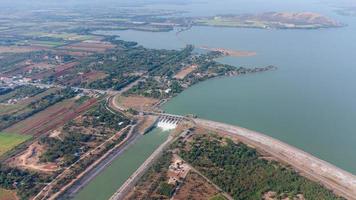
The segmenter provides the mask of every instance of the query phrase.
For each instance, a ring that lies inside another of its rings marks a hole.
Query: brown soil
[[[35,51],[44,50],[47,48],[32,47],[18,46],[0,46],[0,54],[3,53],[23,53]]]
[[[192,72],[197,69],[198,65],[192,65],[184,68],[180,71],[174,76],[175,79],[179,79],[181,80],[185,78],[186,76]]]
[[[19,198],[17,196],[15,191],[9,190],[4,189],[0,188],[0,200],[19,200]]]
[[[61,50],[57,50],[56,52],[61,55],[70,55],[75,57],[79,57],[79,58],[91,55],[94,53],[90,52],[76,51]]]
[[[148,129],[156,122],[157,118],[156,116],[142,116],[144,117],[139,117],[139,119],[140,123],[137,126],[137,131],[141,134],[145,134]]]
[[[200,200],[206,200],[219,193],[219,192],[214,186],[209,184],[206,180],[196,173],[192,171],[187,175],[187,176],[184,182],[181,187],[173,198],[175,200],[189,199]]]
[[[98,71],[92,71],[82,74],[79,75],[75,78],[66,82],[66,84],[70,84],[68,85],[75,84],[79,84],[83,82],[90,83],[95,81],[101,79],[105,78],[107,75],[106,73]]]
[[[280,200],[278,199],[287,200],[305,200],[304,196],[301,194],[299,194],[292,198],[292,199],[288,197],[284,197],[288,195],[282,194],[280,195],[275,192],[271,191],[266,192],[263,196],[262,199],[263,200]]]
[[[30,170],[37,171],[45,173],[50,173],[58,170],[60,168],[54,163],[40,163],[40,159],[41,153],[42,155],[45,150],[45,148],[37,142],[35,142],[29,146],[26,150],[19,155],[14,157],[9,160],[9,165],[12,166]]]
[[[266,13],[259,15],[259,19],[261,20],[268,19],[271,21],[277,21],[285,23],[291,23],[300,24],[298,23],[307,24],[320,24],[332,26],[339,26],[340,24],[334,20],[333,20],[318,13],[308,12],[282,12],[276,13],[278,12],[272,13],[274,12],[270,13]]]
[[[257,54],[256,52],[252,51],[245,51],[235,50],[220,48],[212,48],[205,46],[199,47],[202,49],[213,51],[221,52],[222,53],[226,56],[241,57],[247,57],[256,56]]]
[[[79,106],[75,105],[75,98],[67,100],[58,103],[36,114],[35,115],[15,124],[12,126],[4,130],[6,132],[21,134],[25,134],[38,135],[45,133],[53,129],[78,116],[85,111],[94,105],[98,101],[95,99],[91,99]]]
[[[28,65],[25,67],[26,71],[34,69],[50,69],[54,68],[54,65],[52,64],[50,64],[46,62],[40,62],[38,63],[32,63],[29,65]]]
[[[159,102],[159,99],[150,98],[146,97],[138,96],[131,96],[127,97],[121,97],[117,98],[118,100],[119,105],[127,109],[131,108],[136,110],[141,111],[139,110],[147,111],[151,110],[153,106]]]
[[[104,42],[95,40],[89,40],[69,45],[63,47],[63,49],[80,51],[95,52],[105,52],[106,50],[114,48],[115,46],[108,42]]]

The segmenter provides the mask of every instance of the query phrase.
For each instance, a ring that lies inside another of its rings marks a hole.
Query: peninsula
[[[341,23],[317,13],[307,12],[266,12],[268,13],[256,14],[228,15],[220,15],[212,17],[207,17],[195,18],[193,21],[194,25],[209,26],[231,27],[248,28],[262,28],[266,29],[270,28],[279,29],[309,29],[328,28],[332,28],[341,27],[345,25]]]

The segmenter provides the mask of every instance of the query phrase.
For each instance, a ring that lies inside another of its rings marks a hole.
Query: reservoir
[[[206,81],[193,86],[167,103],[164,108],[168,113],[182,114],[195,113],[199,117],[237,125],[264,133],[297,147],[350,172],[356,174],[356,158],[354,154],[356,141],[355,121],[356,117],[356,18],[336,15],[330,5],[313,2],[307,3],[303,1],[294,8],[289,7],[281,1],[273,1],[284,5],[279,10],[299,10],[319,12],[347,24],[345,28],[310,30],[286,30],[195,27],[175,37],[175,32],[156,33],[133,31],[117,31],[109,34],[120,35],[122,39],[137,41],[146,47],[157,48],[179,49],[187,44],[239,50],[257,51],[257,56],[245,58],[225,57],[218,61],[236,66],[259,67],[270,65],[275,65],[279,70],[269,72],[235,77],[225,77]],[[245,2],[246,12],[253,10],[255,5],[251,5]],[[277,9],[267,8],[267,11],[274,11]],[[238,12],[243,12],[237,5]],[[194,11],[194,6],[188,8]],[[185,9],[184,5],[178,8]]]
[[[356,133],[354,123],[356,119],[356,59],[356,26],[352,25],[341,29],[317,30],[273,30],[239,29],[196,27],[181,36],[197,45],[205,45],[241,50],[257,51],[257,56],[246,58],[235,58],[229,57],[218,60],[222,62],[237,66],[257,67],[271,64],[277,66],[279,70],[264,73],[233,77],[220,78],[203,82],[188,89],[165,105],[165,110],[170,113],[181,114],[195,113],[200,117],[241,126],[267,134],[304,150],[337,166],[356,174],[356,159],[355,155]]]
[[[156,128],[151,131],[143,136],[142,136],[130,146],[117,158],[104,170],[100,173],[81,190],[79,192],[74,199],[77,200],[106,200],[110,198],[120,187],[140,166],[156,149],[161,144],[168,138],[169,134],[168,132],[162,132],[160,128]]]

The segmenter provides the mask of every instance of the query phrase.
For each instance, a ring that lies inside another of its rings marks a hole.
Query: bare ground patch
[[[0,188],[0,200],[18,200],[19,198],[17,196],[15,191],[9,190],[4,189]]]
[[[111,49],[115,47],[114,45],[108,42],[106,42],[95,40],[87,40],[81,42],[68,45],[63,47],[62,49],[72,50],[77,51],[96,52],[104,52],[109,49]]]
[[[23,46],[0,46],[0,54],[3,53],[25,53],[34,51],[45,50],[46,48],[37,47]]]
[[[117,98],[118,104],[127,109],[131,108],[137,110],[142,110],[146,111],[151,110],[153,106],[159,102],[159,99],[149,98],[150,97],[134,96],[131,96],[127,97],[121,97]]]
[[[175,200],[187,199],[202,200],[206,200],[219,193],[219,192],[213,185],[209,184],[206,180],[196,173],[192,171],[190,171],[184,181],[182,185],[176,194],[173,198]]]
[[[184,68],[180,71],[174,76],[175,79],[179,79],[181,80],[185,78],[186,76],[192,72],[197,69],[198,65],[192,65]]]
[[[40,161],[40,157],[43,153],[45,150],[44,146],[39,144],[38,142],[35,142],[29,146],[26,150],[19,155],[14,157],[9,160],[9,165],[12,166],[40,172],[49,173],[57,171],[60,168],[54,163],[41,163]]]

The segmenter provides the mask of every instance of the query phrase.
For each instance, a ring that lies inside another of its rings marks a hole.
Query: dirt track
[[[320,159],[317,158],[305,152],[273,138],[259,133],[239,127],[201,119],[194,119],[196,124],[208,129],[214,129],[212,130],[222,131],[228,135],[233,136],[238,136],[241,141],[256,148],[266,152],[281,161],[287,163],[307,177],[308,177],[319,182],[339,195],[351,200],[356,200],[356,176]]]

